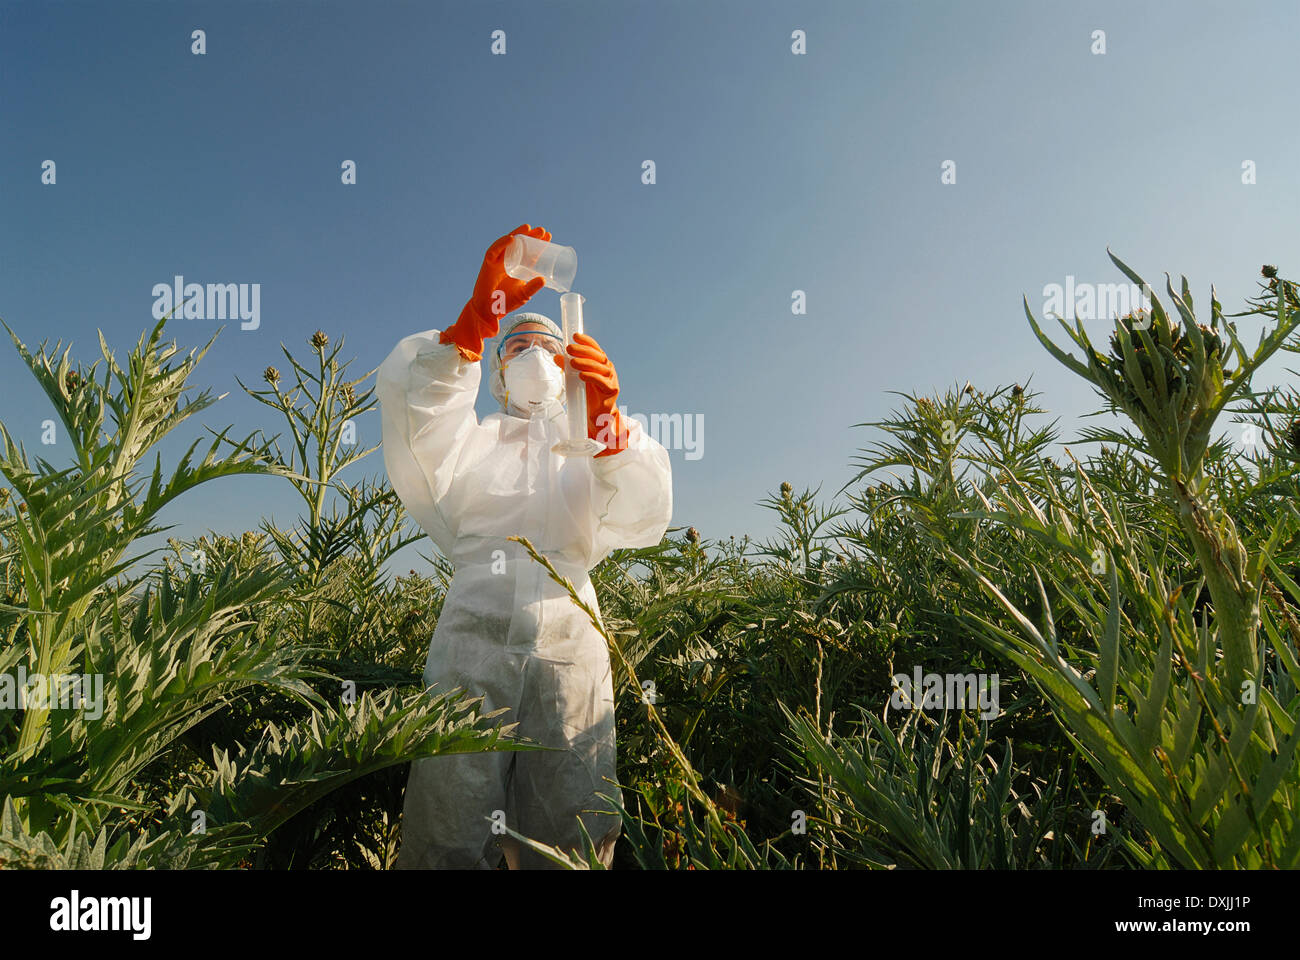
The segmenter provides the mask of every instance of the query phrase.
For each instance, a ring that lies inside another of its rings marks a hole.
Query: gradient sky
[[[1213,281],[1226,311],[1241,309],[1265,261],[1297,276],[1295,215],[1300,206],[1300,129],[1295,122],[1294,41],[1300,22],[1295,3],[788,2],[224,3],[0,3],[0,315],[25,341],[72,339],[76,357],[95,359],[97,327],[123,354],[150,324],[156,282],[261,283],[261,329],[228,324],[194,379],[229,396],[202,417],[209,426],[280,429],[237,385],[282,362],[280,342],[303,355],[313,329],[344,336],[358,372],[377,366],[402,336],[451,323],[467,299],[487,244],[525,221],[577,248],[588,328],[615,361],[629,412],[704,415],[703,458],[672,450],[676,525],[695,524],[707,538],[771,533],[772,514],[756,504],[784,481],[834,492],[852,475],[851,457],[875,436],[853,424],[885,417],[900,401],[888,391],[932,391],[970,380],[984,390],[1030,378],[1067,437],[1098,404],[1089,387],[1056,364],[1033,338],[1020,307],[1024,293],[1039,313],[1046,283],[1121,281],[1105,254],[1107,245],[1162,290],[1164,271],[1186,274],[1200,303]],[[166,516],[186,533],[253,528],[262,515],[287,523],[298,505],[283,480],[254,478],[211,484]],[[14,435],[56,463],[60,451],[38,445],[48,407],[7,343],[0,343],[0,418]],[[219,322],[173,320],[169,332],[186,348],[206,342]],[[559,319],[558,295],[544,290],[528,306]],[[360,422],[362,442],[378,441],[378,413]],[[340,185],[342,161],[358,163],[358,185]],[[791,291],[806,290],[808,314],[791,315]],[[790,53],[792,30],[807,31],[807,55]],[[58,185],[41,185],[41,163],[56,160]],[[494,29],[507,31],[507,55],[489,53]],[[207,55],[190,54],[193,29],[206,30]],[[939,182],[943,161],[956,161],[956,185]],[[1255,161],[1258,183],[1241,184],[1242,161]],[[1106,55],[1091,54],[1093,30],[1106,31]],[[657,184],[641,184],[641,163],[656,162]],[[384,469],[378,452],[353,475]],[[484,385],[479,414],[495,409]]]

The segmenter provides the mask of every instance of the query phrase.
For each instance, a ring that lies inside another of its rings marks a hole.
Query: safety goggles
[[[563,339],[549,332],[539,331],[519,331],[506,336],[498,346],[497,350],[498,360],[509,361],[533,346],[539,346],[556,356],[563,356]]]

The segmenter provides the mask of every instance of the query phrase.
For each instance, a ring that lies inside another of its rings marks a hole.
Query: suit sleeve
[[[625,420],[629,430],[629,446],[615,455],[591,459],[594,530],[589,567],[593,566],[615,548],[638,548],[656,545],[662,540],[672,517],[672,478],[668,452],[660,443],[645,434],[638,421],[630,419]]]
[[[400,341],[377,371],[376,392],[381,405],[384,460],[390,482],[408,512],[448,557],[457,536],[455,517],[445,515],[444,505],[448,501],[460,457],[480,427],[474,409],[481,373],[479,363],[463,360],[453,344],[439,344],[437,329],[407,337]]]

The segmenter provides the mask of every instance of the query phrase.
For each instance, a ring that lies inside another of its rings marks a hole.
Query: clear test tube
[[[586,390],[579,373],[573,369],[566,351],[565,374],[566,408],[569,438],[556,444],[553,451],[565,456],[583,456],[590,457],[605,449],[605,445],[587,436],[587,415]],[[585,298],[575,292],[567,292],[560,295],[564,339],[566,347],[574,342],[574,334],[583,332],[583,313],[582,308]]]

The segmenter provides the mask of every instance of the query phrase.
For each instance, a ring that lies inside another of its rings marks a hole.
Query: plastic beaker
[[[546,286],[561,293],[570,291],[576,275],[577,265],[576,250],[572,247],[551,243],[530,236],[515,234],[504,255],[504,267],[507,274],[516,279],[529,280],[539,276],[544,278]]]

